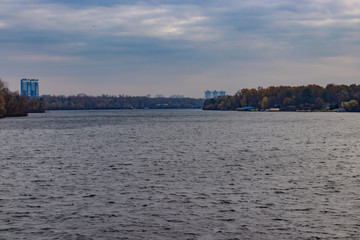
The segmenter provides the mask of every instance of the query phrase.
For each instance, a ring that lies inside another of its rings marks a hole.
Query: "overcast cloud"
[[[360,82],[360,0],[232,0],[212,1],[192,0],[108,1],[86,0],[77,1],[55,0],[0,0],[0,77],[9,83],[10,90],[19,90],[19,82],[21,78],[40,78],[40,94],[62,94],[67,95],[81,93],[93,95],[108,94],[112,95],[125,94],[133,95],[158,94],[181,94],[192,97],[203,97],[204,90],[211,89],[224,90],[233,95],[239,88],[277,85],[301,85],[313,83],[324,85],[328,83],[348,84]]]

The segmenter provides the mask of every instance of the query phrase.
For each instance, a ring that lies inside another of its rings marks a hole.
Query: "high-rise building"
[[[21,79],[21,95],[26,95],[30,97],[35,97],[39,96],[39,80],[37,79]]]
[[[220,97],[218,96],[224,97],[226,94],[226,92],[222,90],[223,91],[219,91],[215,90],[211,92],[212,91],[207,90],[206,92],[205,90],[205,99],[216,98]]]
[[[205,99],[210,99],[211,97],[211,91],[207,90],[206,92],[205,90]]]
[[[184,95],[174,94],[169,97],[171,98],[184,98]]]
[[[219,92],[216,90],[215,89],[212,93],[213,98],[217,98],[219,96]]]

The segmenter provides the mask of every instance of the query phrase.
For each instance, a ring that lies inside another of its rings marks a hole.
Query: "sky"
[[[39,78],[40,94],[73,95],[80,93],[91,95],[117,95],[121,94],[137,96],[162,94],[166,96],[178,94],[188,97],[203,97],[205,90],[223,90],[232,95],[242,88],[253,88],[283,85],[292,86],[315,84],[325,86],[329,83],[342,84],[360,84],[360,1],[356,0],[152,0],[145,1],[128,0],[0,0],[0,78],[8,84],[10,90],[19,91],[21,78]]]

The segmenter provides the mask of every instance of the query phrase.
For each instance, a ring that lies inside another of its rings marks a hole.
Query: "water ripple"
[[[196,110],[125,110],[121,111],[55,111],[42,114],[32,114],[26,118],[0,119],[0,158],[0,239],[336,239],[356,239],[359,235],[359,215],[360,167],[358,163],[360,141],[357,130],[360,122],[357,114],[313,113],[308,114],[294,113],[207,112]]]

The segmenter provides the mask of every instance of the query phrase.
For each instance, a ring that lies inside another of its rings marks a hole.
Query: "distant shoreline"
[[[325,111],[329,112],[333,111],[342,112],[360,112],[360,108],[359,104],[360,98],[360,85],[353,84],[348,86],[346,85],[342,85],[328,84],[325,88],[314,84],[294,87],[286,86],[273,86],[266,88],[241,89],[233,96],[228,96],[209,99],[205,100],[203,108],[205,110],[229,110],[234,111],[238,110],[245,111],[263,111],[271,109],[277,109],[277,111],[288,112],[305,111]]]
[[[204,99],[188,98],[151,98],[147,97],[113,96],[85,96],[47,96],[41,96],[40,99],[42,101],[44,110],[92,110],[103,109],[101,110],[110,109],[190,109],[197,108],[201,109],[203,107]]]

